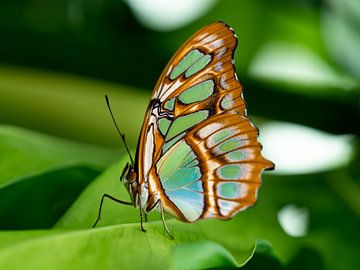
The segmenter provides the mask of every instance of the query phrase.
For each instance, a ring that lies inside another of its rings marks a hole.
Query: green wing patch
[[[190,104],[196,102],[201,101],[209,97],[213,92],[214,88],[214,84],[213,80],[209,80],[202,82],[193,86],[189,88],[179,95],[179,99],[182,103],[186,104]]]
[[[206,55],[199,50],[195,49],[191,51],[175,66],[169,77],[172,81],[178,77],[185,72],[185,77],[187,78],[204,68],[204,67],[208,65],[212,58],[211,55]]]

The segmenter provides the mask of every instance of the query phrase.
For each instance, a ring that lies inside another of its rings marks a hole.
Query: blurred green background
[[[78,247],[79,257],[75,262],[71,253],[55,257],[58,267],[74,268],[83,267],[89,262],[89,254],[96,252],[92,258],[102,257],[110,249],[109,236],[100,236],[97,241],[89,228],[95,216],[101,192],[111,192],[127,198],[117,180],[123,164],[118,163],[102,174],[106,167],[124,155],[124,149],[112,123],[105,104],[104,95],[109,95],[115,115],[131,147],[135,149],[144,114],[153,88],[167,62],[179,46],[194,32],[213,21],[223,20],[235,30],[239,40],[235,60],[238,76],[243,85],[250,118],[260,129],[260,140],[264,147],[264,155],[278,166],[273,173],[266,174],[257,205],[226,224],[208,220],[195,226],[171,222],[175,235],[179,231],[178,243],[167,243],[156,215],[150,223],[161,235],[137,236],[138,211],[110,205],[103,225],[121,224],[114,228],[120,246],[129,242],[128,235],[136,238],[135,247],[160,237],[163,242],[154,245],[170,257],[149,260],[150,253],[142,252],[143,257],[132,267],[140,269],[142,264],[150,268],[191,269],[217,267],[237,267],[249,259],[245,269],[277,268],[308,269],[358,269],[360,247],[360,164],[359,160],[360,102],[360,2],[356,0],[196,0],[145,0],[60,0],[2,0],[0,4],[0,231],[0,266],[20,268],[19,254],[28,260],[30,269],[47,269],[49,245],[66,251],[69,231],[82,229],[93,241],[88,248]],[[106,269],[132,268],[125,263],[136,255],[126,251],[118,258],[115,248],[106,259]],[[182,262],[188,257],[187,251],[211,250],[204,261],[201,252],[186,265]],[[215,239],[213,229],[220,230],[230,227],[223,240]],[[248,252],[258,239],[265,239],[255,250]],[[55,234],[54,239],[67,238],[61,245],[50,237]],[[134,223],[131,231],[121,226]],[[211,258],[221,258],[213,265]],[[205,239],[213,242],[197,242]]]

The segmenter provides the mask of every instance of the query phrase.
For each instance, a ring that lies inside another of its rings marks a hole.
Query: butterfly
[[[237,44],[237,38],[232,28],[223,22],[215,22],[199,30],[182,45],[168,63],[154,89],[148,106],[138,142],[135,159],[134,161],[126,145],[130,158],[123,171],[121,179],[130,195],[131,202],[122,201],[107,194],[103,195],[96,224],[100,219],[102,204],[105,197],[120,203],[134,206],[140,209],[140,226],[143,231],[143,217],[154,209],[159,209],[166,232],[171,236],[164,219],[164,212],[184,222],[194,222],[202,219],[213,218],[227,220],[239,212],[253,205],[257,199],[257,193],[261,183],[261,174],[263,170],[274,169],[274,164],[261,155],[262,146],[258,141],[258,130],[251,122],[247,116],[246,106],[241,85],[236,75],[234,63],[234,54]],[[118,129],[120,135],[125,143],[125,135]],[[107,103],[115,124],[117,128],[109,103]]]

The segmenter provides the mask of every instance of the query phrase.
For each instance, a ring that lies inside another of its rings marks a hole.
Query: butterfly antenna
[[[134,162],[128,147],[125,140],[125,134],[122,132],[120,130],[116,122],[111,109],[109,99],[107,95],[105,95],[106,102],[110,113],[113,121],[120,136],[125,146],[131,161],[131,164],[134,165]]]

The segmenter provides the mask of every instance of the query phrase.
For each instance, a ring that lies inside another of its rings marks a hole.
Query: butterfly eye
[[[128,171],[126,175],[126,180],[130,183],[134,182],[137,178],[137,174],[135,172],[133,167],[131,166],[130,165]]]

